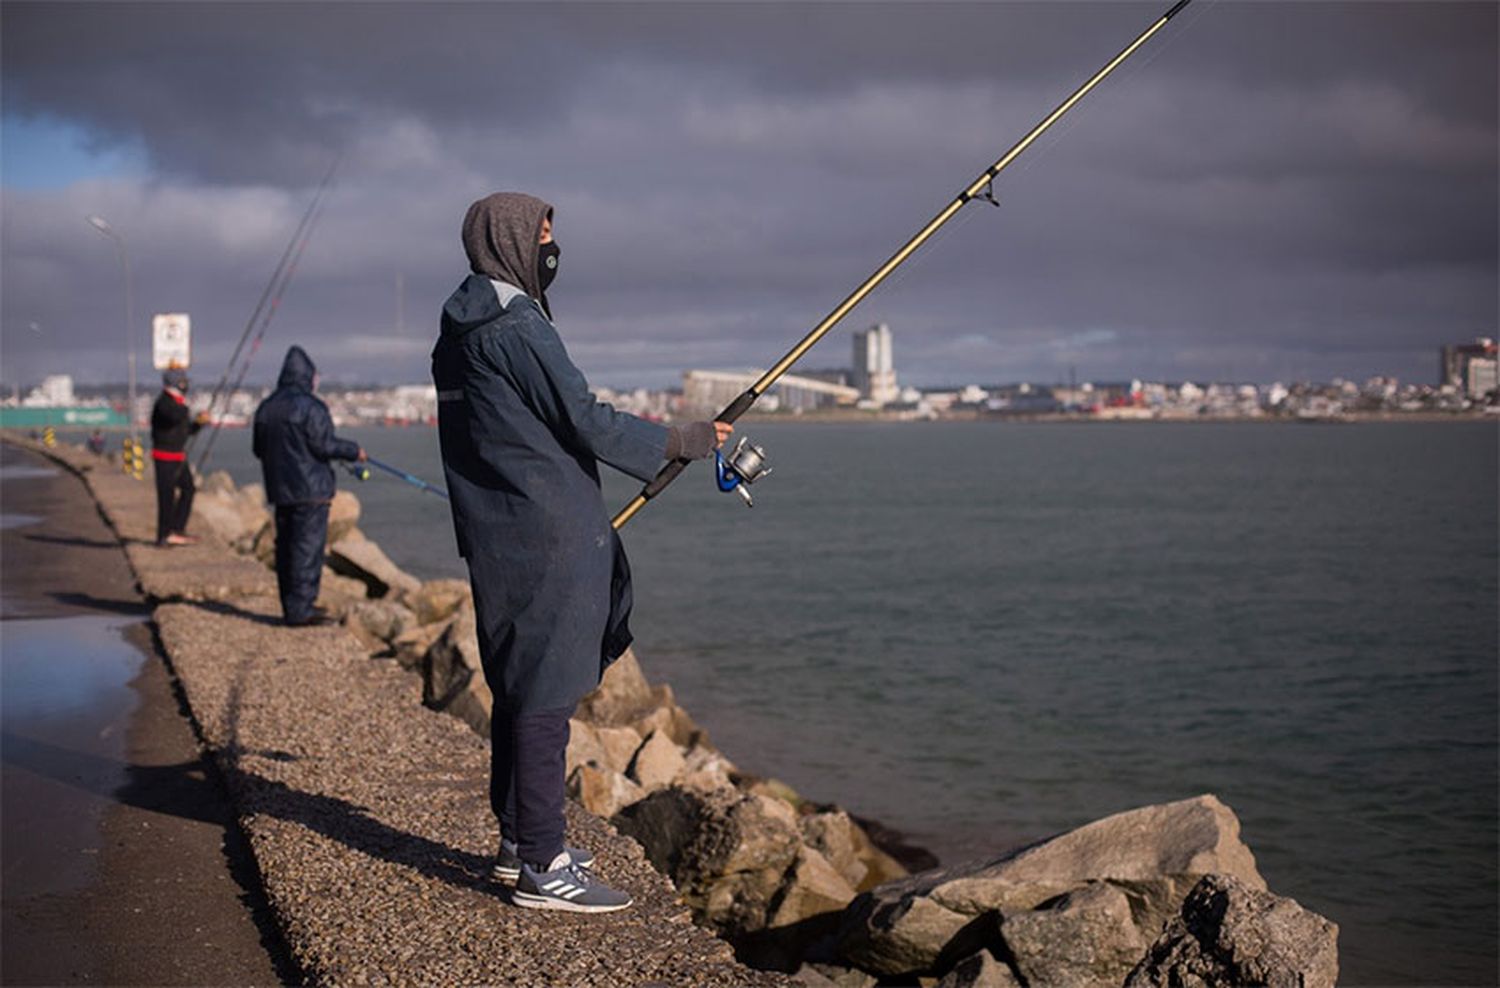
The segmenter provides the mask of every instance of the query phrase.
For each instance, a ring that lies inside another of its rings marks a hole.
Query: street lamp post
[[[136,355],[133,330],[133,286],[128,251],[123,237],[101,216],[94,214],[86,217],[87,222],[102,234],[114,241],[118,248],[124,272],[125,286],[125,329],[128,372],[128,398],[127,415],[132,443],[136,438]]]

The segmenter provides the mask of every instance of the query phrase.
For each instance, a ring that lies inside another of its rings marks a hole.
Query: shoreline
[[[1418,412],[1358,411],[1309,418],[1281,415],[1088,415],[1061,413],[951,413],[932,417],[900,412],[827,411],[810,413],[758,412],[751,410],[736,421],[749,424],[887,424],[940,425],[952,423],[976,423],[1026,425],[1142,425],[1165,426],[1198,425],[1226,426],[1233,425],[1322,425],[1429,424],[1500,423],[1500,412],[1475,411],[1453,412],[1427,411]],[[336,422],[338,428],[406,430],[421,429],[435,430],[435,425],[421,422],[345,421]],[[86,437],[93,429],[79,426],[54,426],[61,442],[76,437]],[[0,433],[30,442],[38,442],[27,434],[35,429],[6,426]],[[130,433],[129,425],[100,426],[98,430],[108,436]],[[220,428],[238,431],[246,426],[226,424]]]

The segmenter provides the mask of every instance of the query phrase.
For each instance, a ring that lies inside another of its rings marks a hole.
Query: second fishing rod
[[[391,465],[373,457],[367,456],[364,462],[344,463],[346,470],[357,479],[363,482],[369,480],[371,475],[366,464],[398,478],[420,490],[436,495],[445,500],[450,500],[446,490],[396,466]]]
[[[933,236],[967,204],[976,199],[996,204],[992,189],[993,180],[1066,113],[1185,8],[1192,0],[1180,0],[1116,55],[964,189],[837,306],[746,391],[714,417],[718,421],[732,423],[752,407],[763,394],[895,270]],[[743,486],[766,474],[764,451],[741,440],[728,458],[718,458],[719,486],[723,490],[737,489],[749,499]],[[616,514],[611,523],[616,530],[624,526],[649,502],[682,473],[689,461],[675,459],[662,468],[637,496]]]

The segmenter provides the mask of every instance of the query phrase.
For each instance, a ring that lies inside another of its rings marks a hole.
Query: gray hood
[[[500,192],[492,194],[473,203],[465,216],[462,233],[463,244],[473,272],[508,283],[524,291],[529,296],[539,300],[543,297],[537,274],[540,236],[543,220],[552,214],[551,205],[537,198],[519,193]]]

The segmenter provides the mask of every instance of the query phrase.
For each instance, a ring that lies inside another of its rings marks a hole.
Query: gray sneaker
[[[553,860],[545,871],[538,871],[523,861],[513,895],[514,904],[526,908],[549,909],[591,913],[616,911],[629,906],[633,900],[628,894],[600,883],[589,870],[572,861],[565,850]]]
[[[499,853],[492,868],[492,875],[496,880],[513,885],[518,879],[522,862],[518,853],[518,846],[515,842],[502,838]],[[589,850],[564,846],[564,851],[575,865],[585,868],[591,868],[595,861],[595,856]]]

